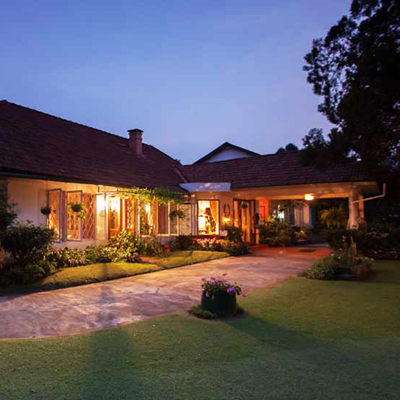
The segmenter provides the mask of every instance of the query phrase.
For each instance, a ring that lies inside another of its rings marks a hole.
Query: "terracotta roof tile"
[[[166,187],[176,190],[180,190],[181,177],[176,170],[177,162],[151,145],[143,144],[143,156],[135,156],[128,146],[128,139],[40,112],[5,101],[0,101],[0,170],[34,174],[63,179],[117,186],[130,187],[134,186],[145,187]]]
[[[188,181],[193,182],[230,182],[233,188],[243,188],[292,185],[318,183],[349,182],[371,180],[357,165],[348,163],[344,164],[338,164],[324,171],[319,170],[314,166],[304,166],[301,162],[301,151],[259,156],[200,164],[194,164],[180,167],[181,171]]]

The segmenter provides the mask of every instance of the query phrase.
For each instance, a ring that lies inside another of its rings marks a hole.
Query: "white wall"
[[[47,191],[53,189],[61,189],[66,191],[81,190],[86,193],[97,193],[98,185],[91,185],[70,183],[29,179],[16,179],[13,178],[8,181],[8,191],[11,202],[16,204],[15,209],[18,215],[16,219],[20,222],[30,221],[36,225],[46,225],[47,221],[47,217],[40,212],[42,206],[47,204]],[[102,244],[106,239],[106,231],[105,218],[101,219],[96,240],[66,241],[54,244],[58,247],[83,248],[92,244]]]
[[[227,149],[220,152],[219,152],[213,156],[209,159],[204,162],[207,163],[227,160],[234,159],[248,157],[252,156],[243,151],[236,149]]]

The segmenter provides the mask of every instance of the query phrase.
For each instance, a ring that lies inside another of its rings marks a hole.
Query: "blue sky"
[[[302,137],[313,127],[330,128],[325,118],[316,111],[320,99],[314,95],[302,69],[304,56],[311,48],[312,39],[323,36],[340,17],[348,12],[350,0],[196,0],[52,1],[0,0],[0,98],[124,136],[129,128],[144,129],[144,141],[187,163],[193,162],[226,140],[263,154],[274,152],[282,145],[293,142],[300,146]]]

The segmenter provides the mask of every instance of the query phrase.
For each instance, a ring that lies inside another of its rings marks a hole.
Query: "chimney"
[[[132,130],[128,130],[129,134],[129,146],[132,150],[135,155],[142,155],[142,135],[143,131],[139,129],[130,129]]]

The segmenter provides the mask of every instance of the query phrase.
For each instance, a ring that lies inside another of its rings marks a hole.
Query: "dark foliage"
[[[14,204],[10,203],[6,185],[0,183],[0,234],[4,232],[15,220],[17,216],[14,210]]]
[[[306,64],[304,68],[308,73],[308,82],[312,84],[315,95],[322,96],[324,100],[319,109],[335,127],[330,131],[327,140],[319,129],[313,129],[303,140],[305,148],[304,155],[305,162],[316,162],[323,168],[350,156],[354,160],[360,160],[365,169],[374,176],[389,183],[389,193],[399,192],[400,158],[400,2],[396,0],[353,0],[349,16],[344,16],[336,25],[331,28],[325,38],[314,40],[312,50],[305,56]]]
[[[276,154],[280,154],[282,153],[294,151],[298,151],[300,149],[297,146],[292,143],[290,143],[284,147],[280,147],[277,151]]]

